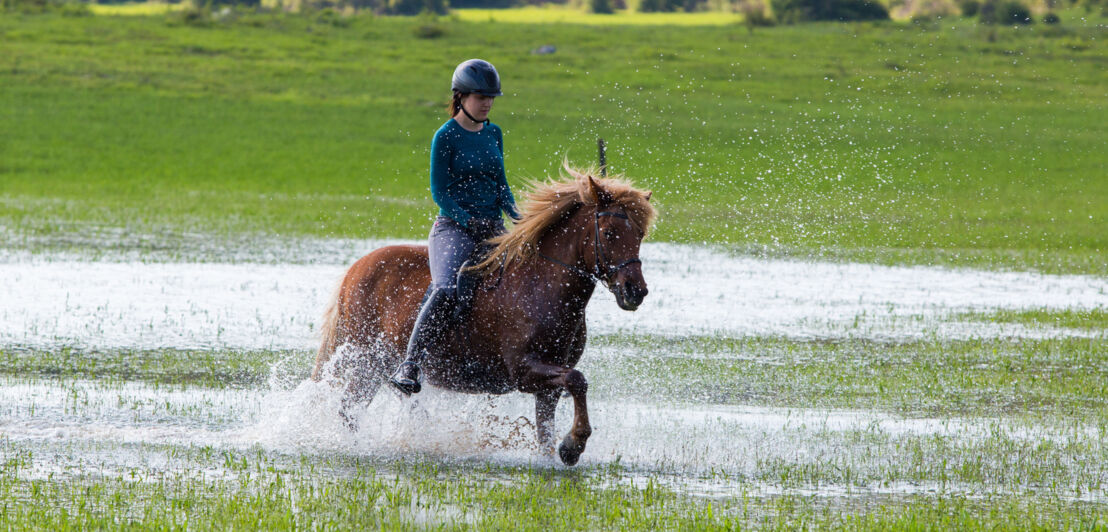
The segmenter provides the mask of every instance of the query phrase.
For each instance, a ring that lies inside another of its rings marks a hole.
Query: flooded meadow
[[[279,263],[252,259],[197,262],[87,259],[76,255],[7,253],[0,264],[5,296],[0,302],[0,443],[4,457],[3,488],[13,500],[49,502],[7,509],[11,522],[77,513],[91,525],[106,517],[180,525],[194,507],[287,508],[289,521],[260,520],[263,526],[306,523],[308,506],[338,523],[350,516],[327,501],[336,492],[366,499],[353,515],[369,512],[378,525],[496,526],[519,517],[513,498],[527,492],[545,504],[566,500],[565,489],[583,498],[579,525],[617,526],[640,522],[596,515],[598,501],[616,500],[641,512],[635,519],[672,519],[673,527],[840,523],[858,517],[899,519],[952,503],[969,515],[1002,505],[1014,524],[1031,510],[1043,525],[1100,522],[1108,476],[1104,310],[1108,305],[1108,282],[1100,277],[761,259],[733,255],[725,249],[648,243],[641,253],[651,293],[638,312],[621,312],[610,294],[598,290],[589,307],[590,342],[580,367],[590,380],[593,437],[579,465],[570,469],[536,449],[531,395],[463,395],[432,389],[406,400],[386,389],[353,412],[361,429],[351,433],[338,414],[341,393],[334,383],[308,380],[322,309],[349,261],[384,242],[334,240],[303,244],[314,252]],[[560,402],[557,427],[564,433],[571,417],[570,400]],[[123,499],[136,501],[121,514],[112,504]]]

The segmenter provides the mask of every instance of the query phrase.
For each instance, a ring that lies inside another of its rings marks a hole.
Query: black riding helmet
[[[491,63],[480,59],[471,59],[461,63],[456,67],[452,80],[452,90],[462,93],[476,93],[488,96],[502,96],[499,74]]]

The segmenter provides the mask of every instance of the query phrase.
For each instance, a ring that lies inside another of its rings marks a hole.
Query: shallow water
[[[429,388],[412,400],[403,401],[386,389],[372,403],[353,411],[361,427],[355,434],[347,430],[337,413],[341,393],[329,384],[306,381],[290,389],[238,390],[156,386],[132,382],[113,383],[95,380],[30,380],[7,378],[0,385],[0,434],[9,446],[36,448],[35,461],[22,475],[86,474],[92,466],[99,475],[141,469],[147,474],[178,474],[183,467],[165,447],[256,449],[288,455],[356,455],[387,461],[418,457],[450,463],[489,462],[506,466],[563,467],[553,458],[539,453],[534,441],[531,398],[518,393],[504,396],[460,395]],[[1098,427],[1046,426],[999,418],[907,418],[871,411],[753,407],[737,405],[668,404],[597,400],[590,403],[594,434],[578,468],[618,464],[628,472],[623,481],[650,477],[689,494],[713,497],[812,490],[830,497],[852,489],[861,493],[911,493],[936,488],[925,481],[908,482],[902,478],[913,462],[945,460],[952,449],[987,455],[995,441],[1034,446],[1049,441],[1082,446],[1090,459],[1102,454],[1106,435]],[[1001,480],[996,486],[951,482],[941,485],[941,493],[1017,490],[1019,479]],[[1101,491],[1053,486],[1055,495],[1103,499]],[[567,431],[571,416],[569,401],[561,402],[558,413],[558,433]],[[807,468],[818,472],[816,478],[782,479],[779,472]],[[1105,474],[1098,468],[1059,475],[1076,481]],[[216,467],[200,472],[202,478],[226,478],[235,470]],[[948,458],[976,460],[981,456]]]
[[[1051,495],[1101,502],[1106,472],[1094,463],[1105,454],[1104,427],[1035,425],[1017,419],[972,417],[908,418],[879,411],[759,407],[730,404],[681,403],[657,397],[600,397],[589,400],[594,433],[579,467],[589,470],[616,464],[630,472],[620,480],[657,479],[686,493],[710,497],[789,492],[822,495],[1002,492],[1033,488],[996,451],[1055,442],[1058,484]],[[278,378],[262,389],[219,389],[122,381],[6,377],[0,380],[0,439],[9,447],[40,449],[22,476],[76,475],[93,468],[105,476],[136,470],[176,472],[181,467],[166,448],[258,449],[292,455],[354,454],[388,461],[413,456],[456,463],[481,462],[561,468],[555,459],[539,453],[534,441],[532,398],[518,393],[504,396],[460,395],[431,389],[405,402],[387,390],[353,412],[361,430],[351,433],[337,414],[341,393],[329,384]],[[1108,308],[1108,278],[749,259],[689,246],[647,244],[641,253],[651,294],[636,313],[620,311],[609,294],[599,291],[589,309],[590,333],[605,334],[907,340],[915,338],[979,338],[1089,335],[1097,332],[956,321],[950,316],[972,310]],[[7,254],[0,263],[0,344],[50,350],[65,346],[93,349],[314,349],[319,314],[350,258],[322,264],[296,259],[288,264],[85,261],[66,256]],[[991,483],[934,482],[930,464],[946,460],[988,460]],[[571,401],[563,400],[558,409],[558,433],[568,430]],[[196,473],[204,478],[225,478],[235,471],[215,466]],[[588,348],[586,357],[619,358],[621,350]]]
[[[637,334],[759,336],[805,339],[864,338],[895,341],[922,338],[1086,336],[1104,332],[1025,327],[1021,325],[950,321],[951,314],[1002,309],[1083,309],[1108,307],[1108,279],[1092,277],[768,260],[734,257],[691,246],[646,244],[642,251],[644,273],[652,292],[637,312],[621,311],[607,291],[599,287],[587,314],[591,334]],[[348,264],[269,264],[89,262],[10,254],[0,265],[0,344],[34,347],[130,348],[309,349],[315,345],[319,316]]]

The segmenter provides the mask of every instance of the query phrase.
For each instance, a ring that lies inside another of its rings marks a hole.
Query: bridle
[[[637,257],[628,259],[616,265],[611,265],[600,242],[601,238],[599,225],[599,221],[602,216],[608,216],[630,221],[628,215],[622,212],[608,211],[598,211],[594,215],[594,225],[595,231],[594,240],[595,262],[593,271],[589,272],[542,253],[538,253],[542,258],[560,265],[579,276],[591,280],[593,284],[600,281],[610,285],[610,280],[617,272],[623,268],[636,263],[641,264],[641,260]]]

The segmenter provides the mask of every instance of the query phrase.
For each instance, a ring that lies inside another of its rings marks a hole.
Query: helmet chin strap
[[[464,105],[458,105],[461,109],[465,116],[475,123],[484,123],[486,124],[491,123],[487,117],[484,121],[480,121],[475,118],[465,109]]]

